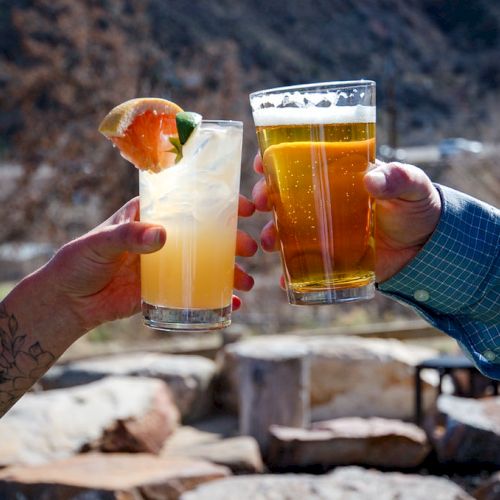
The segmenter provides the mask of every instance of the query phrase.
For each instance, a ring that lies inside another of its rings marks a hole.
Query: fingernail
[[[380,192],[385,190],[387,181],[386,177],[384,173],[380,171],[374,171],[368,173],[367,176],[369,179],[370,186],[372,189]]]
[[[143,244],[150,247],[154,247],[158,245],[161,241],[162,234],[161,229],[157,228],[149,228],[144,231],[142,238]]]
[[[238,297],[234,295],[233,294],[232,301],[232,310],[234,311],[240,308],[241,304],[241,299]]]
[[[250,275],[246,275],[244,279],[240,286],[241,290],[244,291],[249,291],[253,288],[254,284],[254,279]]]
[[[249,290],[254,287],[255,282],[254,278],[252,276],[248,276],[247,282],[248,290]]]
[[[264,250],[268,251],[272,249],[273,247],[273,242],[271,242],[269,238],[265,236],[262,236],[261,239],[261,245]]]
[[[258,245],[256,241],[252,240],[251,245],[250,253],[253,255],[257,252],[258,249]]]

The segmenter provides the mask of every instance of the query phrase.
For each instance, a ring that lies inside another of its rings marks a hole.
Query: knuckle
[[[132,229],[133,227],[130,222],[121,223],[118,227],[117,236],[118,242],[124,246],[134,243],[134,233]]]
[[[409,165],[397,162],[392,162],[394,163],[389,164],[390,170],[390,175],[395,183],[398,185],[405,185],[411,181],[412,176],[411,165]]]

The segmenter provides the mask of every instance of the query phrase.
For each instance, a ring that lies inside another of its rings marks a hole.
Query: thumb
[[[376,199],[398,199],[408,201],[419,201],[428,198],[435,189],[427,175],[420,169],[412,165],[399,163],[395,162],[391,163],[385,163],[378,161],[376,168],[367,172],[364,179],[365,185],[369,193]]]
[[[81,237],[86,240],[86,247],[93,253],[95,258],[105,262],[112,261],[125,252],[138,253],[150,253],[158,250],[165,244],[166,238],[166,231],[162,226],[139,222],[126,222],[124,223],[102,227],[97,230]]]

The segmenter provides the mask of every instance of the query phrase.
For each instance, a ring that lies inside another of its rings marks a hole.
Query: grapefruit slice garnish
[[[184,112],[178,105],[167,100],[158,98],[137,98],[125,102],[112,109],[100,124],[99,131],[114,143],[123,157],[139,169],[158,172],[175,164],[182,156],[182,146],[187,140],[194,129],[201,121],[201,116],[195,113]],[[182,134],[179,138],[178,126]]]

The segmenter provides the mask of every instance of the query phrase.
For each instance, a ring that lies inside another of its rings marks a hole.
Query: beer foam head
[[[362,105],[353,105],[339,104],[343,99],[349,97],[346,92],[286,92],[284,93],[252,95],[251,100],[255,126],[289,125],[325,124],[344,123],[371,123],[376,121],[376,106]]]
[[[376,119],[376,111],[374,106],[333,106],[328,108],[312,107],[296,108],[292,107],[286,108],[266,108],[255,110],[253,112],[254,121],[256,126],[293,125],[321,124],[364,123],[374,123]]]

